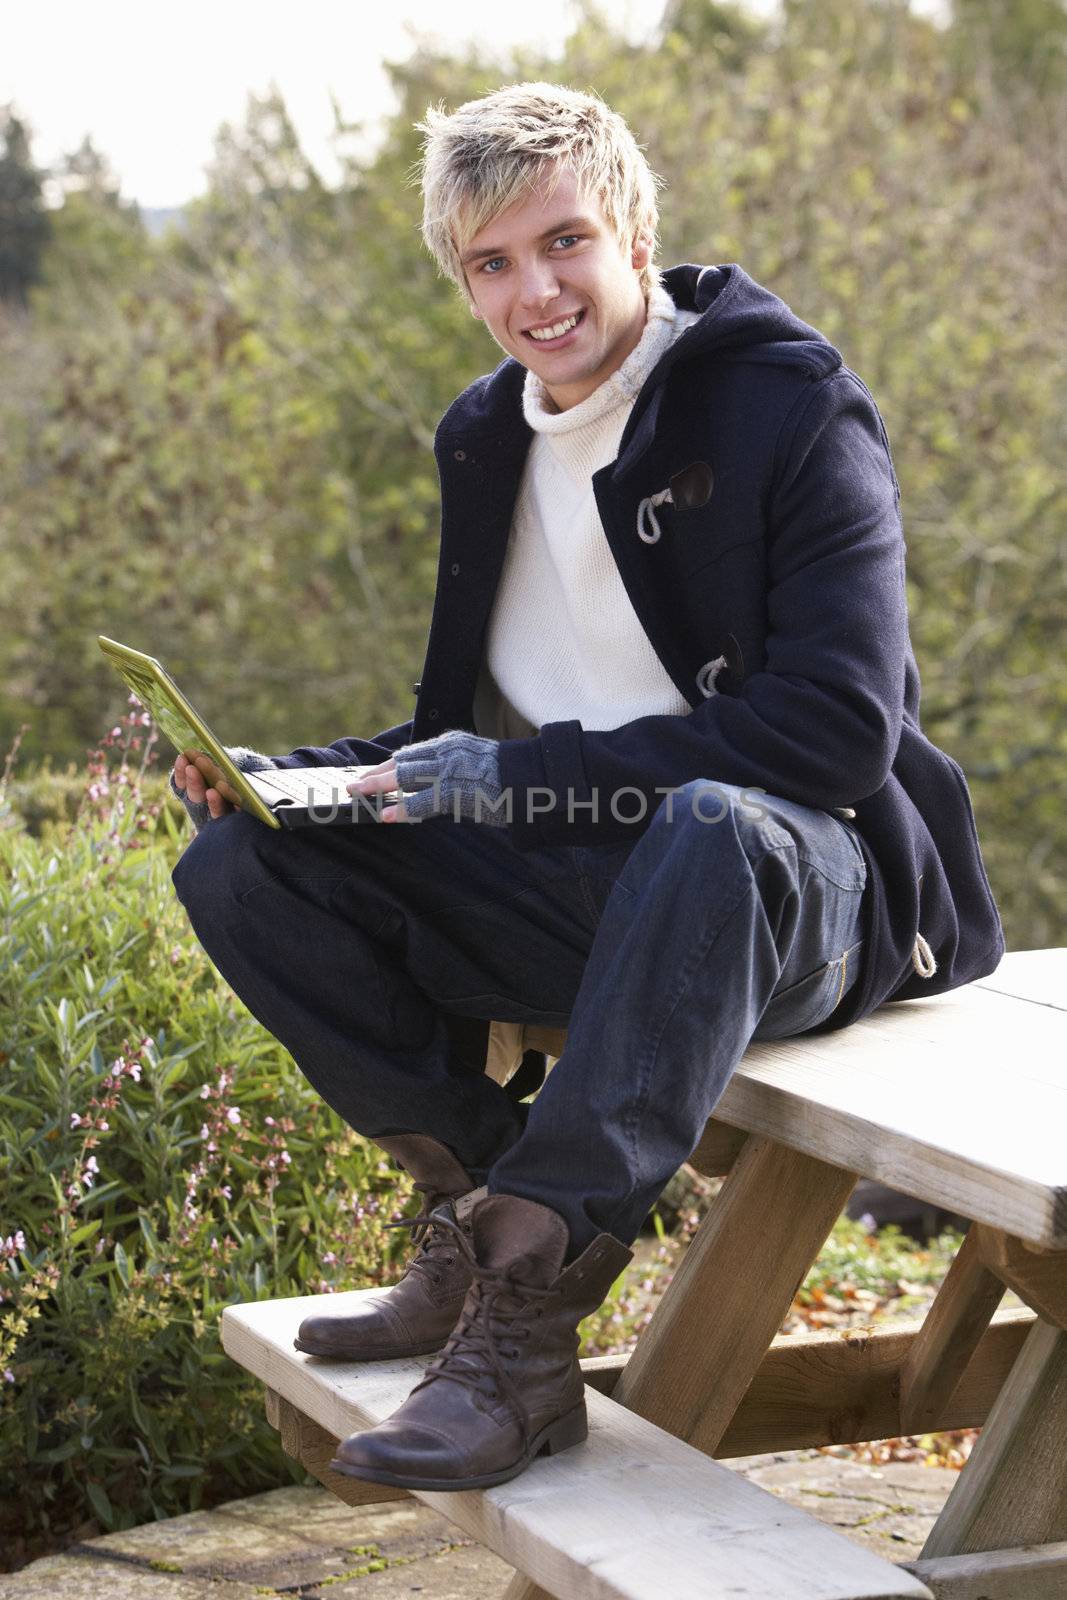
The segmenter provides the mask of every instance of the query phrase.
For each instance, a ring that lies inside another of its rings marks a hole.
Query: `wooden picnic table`
[[[482,1492],[420,1495],[518,1567],[506,1600],[649,1600],[662,1594],[771,1600],[894,1600],[930,1594],[946,1600],[1064,1600],[1067,1580],[1067,950],[1008,954],[994,975],[948,995],[892,1005],[838,1033],[752,1045],[691,1159],[705,1175],[728,1175],[632,1355],[585,1361],[592,1425],[589,1444],[533,1465],[513,1483]],[[892,1566],[737,1478],[712,1459],[966,1427],[983,1431],[916,1565]],[[777,1336],[797,1290],[860,1176],[875,1178],[971,1220],[971,1227],[924,1322],[856,1332]],[[335,1439],[390,1414],[428,1361],[340,1365],[310,1361],[290,1348],[295,1327],[314,1301],[304,1298],[228,1308],[223,1320],[223,1346],[268,1385],[269,1407],[288,1449],[349,1503],[370,1503],[402,1493],[340,1477],[327,1468]],[[997,1311],[1007,1287],[1028,1309]],[[561,1044],[529,1032],[525,1044]]]

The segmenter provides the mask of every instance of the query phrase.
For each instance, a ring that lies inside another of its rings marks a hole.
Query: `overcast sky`
[[[373,120],[389,110],[388,86],[380,62],[410,54],[413,29],[456,44],[472,41],[498,51],[521,42],[550,47],[563,39],[576,18],[573,0],[541,0],[522,8],[500,0],[306,0],[35,0],[17,6],[7,0],[0,29],[0,106],[11,101],[33,128],[35,160],[46,167],[89,134],[121,178],[124,194],[146,206],[176,206],[202,190],[215,132],[223,121],[241,121],[248,91],[264,91],[273,79],[280,87],[307,150],[327,181],[335,176],[327,149],[332,89],[346,118]],[[609,13],[637,37],[650,35],[663,10],[663,0],[610,0]]]

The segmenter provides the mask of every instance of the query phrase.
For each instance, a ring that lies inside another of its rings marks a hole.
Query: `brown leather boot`
[[[588,1433],[583,1380],[578,1358],[578,1324],[600,1304],[633,1253],[611,1235],[601,1233],[571,1265],[562,1266],[570,1237],[564,1220],[552,1209],[516,1196],[497,1194],[480,1199],[473,1208],[473,1281],[454,1333],[404,1403],[380,1425],[352,1436],[341,1444],[331,1467],[350,1476],[412,1489],[457,1490],[488,1487],[514,1478],[540,1453],[553,1454],[583,1441]]]
[[[301,1322],[294,1348],[316,1356],[349,1361],[365,1361],[404,1357],[440,1350],[458,1319],[472,1278],[467,1254],[458,1247],[457,1239],[470,1237],[469,1212],[475,1198],[485,1195],[485,1189],[474,1189],[471,1177],[447,1147],[427,1135],[386,1136],[375,1141],[415,1178],[414,1187],[423,1197],[423,1208],[417,1217],[393,1225],[412,1226],[419,1248],[396,1285],[363,1298],[355,1311],[317,1313]]]

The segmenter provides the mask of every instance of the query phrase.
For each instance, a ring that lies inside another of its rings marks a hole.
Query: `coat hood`
[[[773,365],[801,367],[811,376],[822,377],[844,365],[840,354],[818,330],[798,318],[780,298],[753,280],[738,264],[715,266],[680,265],[663,272],[662,282],[680,309],[701,313],[701,319],[672,345],[656,373],[658,377],[675,364],[696,357],[706,360],[709,355]]]
[[[844,366],[841,355],[820,332],[796,316],[780,298],[754,281],[738,264],[715,266],[680,265],[663,272],[661,281],[680,309],[699,312],[701,318],[672,343],[647,378],[635,402],[622,436],[613,475],[621,481],[636,472],[657,431],[659,410],[669,378],[686,364],[695,361],[704,369],[745,364],[792,369],[795,375],[808,380],[824,378]]]

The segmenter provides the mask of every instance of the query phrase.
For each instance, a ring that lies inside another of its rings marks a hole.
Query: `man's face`
[[[647,310],[639,275],[651,257],[651,240],[641,237],[625,247],[614,234],[597,197],[581,194],[572,169],[565,166],[550,193],[547,180],[493,219],[468,242],[461,253],[474,315],[482,319],[501,348],[541,379],[555,405],[563,411],[581,402],[621,365],[638,343],[645,325]]]

